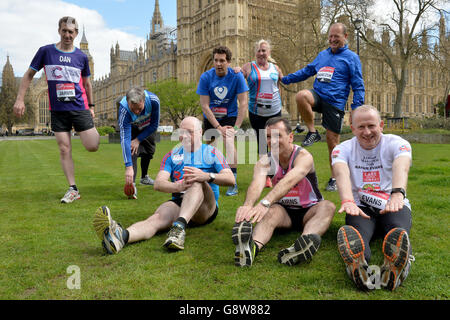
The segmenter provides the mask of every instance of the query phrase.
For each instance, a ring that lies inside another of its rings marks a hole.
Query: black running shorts
[[[322,113],[322,126],[326,129],[338,134],[342,133],[341,132],[345,114],[345,112],[337,108],[320,98],[320,97],[313,89],[309,90],[312,94],[314,98],[314,105],[312,109],[315,112]]]
[[[196,227],[206,225],[211,223],[214,221],[218,214],[218,209],[217,204],[215,210],[213,213],[204,224],[199,224],[193,221],[189,221],[188,226],[189,228]],[[183,198],[181,197],[176,197],[178,198],[173,198],[168,201],[170,201],[174,203],[178,206],[181,207],[181,205]]]
[[[220,133],[214,128],[207,118],[204,118],[203,125],[204,132],[206,141],[214,141],[216,137],[219,137]],[[224,117],[216,120],[219,122],[220,126],[230,126],[234,127],[236,121],[236,117]]]
[[[153,159],[153,154],[154,156],[156,146],[155,141],[155,139],[157,132],[155,131],[146,138],[140,142],[138,150],[137,157],[141,157],[145,156],[151,159]],[[131,140],[133,140],[142,132],[136,127],[138,126],[132,126],[132,135]]]
[[[90,110],[78,110],[74,111],[51,111],[51,127],[53,132],[70,132],[74,128],[76,132],[82,132],[90,129],[95,127],[93,119]]]
[[[286,212],[290,218],[292,223],[292,227],[291,228],[297,231],[299,231],[303,230],[303,219],[307,212],[311,207],[306,208],[300,207],[292,207],[284,206],[280,204],[286,211]]]

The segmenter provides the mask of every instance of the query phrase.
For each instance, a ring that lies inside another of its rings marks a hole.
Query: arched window
[[[46,90],[39,95],[38,102],[39,122],[40,125],[44,125],[45,126],[50,123],[50,115],[49,108],[48,91]]]

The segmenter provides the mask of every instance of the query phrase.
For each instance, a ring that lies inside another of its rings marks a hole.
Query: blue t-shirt
[[[36,71],[40,71],[43,67],[44,69],[48,85],[49,105],[49,109],[53,111],[64,111],[85,110],[89,109],[88,101],[83,82],[83,77],[89,77],[90,73],[88,57],[80,49],[76,48],[71,52],[64,52],[56,48],[56,44],[51,44],[39,48],[31,63],[30,68]]]
[[[237,73],[236,74],[232,68],[228,68],[227,76],[219,77],[216,73],[215,68],[212,68],[201,75],[196,93],[200,95],[209,96],[210,98],[210,107],[217,120],[224,117],[237,117],[238,112],[237,97],[238,94],[248,91],[248,87],[242,72]]]
[[[140,132],[137,137],[138,141],[143,141],[145,139],[151,134],[156,131],[159,125],[160,117],[160,102],[158,97],[154,94],[146,90],[145,91],[145,97],[144,108],[140,115],[134,114],[130,109],[127,102],[126,96],[124,96],[120,102],[118,123],[120,131],[121,144],[125,167],[132,166],[131,145],[131,140],[132,126],[136,126]]]
[[[183,146],[178,146],[164,156],[161,163],[160,171],[164,170],[170,173],[170,178],[171,182],[182,181],[184,174],[184,166],[196,167],[207,173],[213,172],[218,174],[221,170],[229,168],[229,165],[221,152],[213,146],[202,144],[201,148],[194,152],[185,152]],[[214,193],[217,207],[218,206],[219,192],[219,186],[213,183],[209,183]],[[177,193],[172,195],[173,199],[182,198],[182,194]]]

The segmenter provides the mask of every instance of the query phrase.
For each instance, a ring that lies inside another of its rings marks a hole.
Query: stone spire
[[[94,64],[92,55],[90,53],[89,48],[89,44],[86,37],[85,31],[85,27],[83,25],[83,32],[82,37],[80,43],[80,50],[84,52],[87,56],[89,61],[89,64],[92,80],[94,76]]]
[[[2,75],[2,86],[9,85],[12,87],[16,86],[16,82],[12,65],[11,64],[9,59],[9,55],[7,55],[7,60],[3,68]]]
[[[162,29],[164,25],[161,13],[160,14],[159,4],[159,0],[155,0],[155,7],[151,23],[151,34],[154,34]]]

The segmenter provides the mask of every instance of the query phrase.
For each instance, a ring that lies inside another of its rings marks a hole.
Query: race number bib
[[[257,97],[257,104],[268,105],[270,106],[272,102],[273,96],[273,94],[271,93],[259,93]]]
[[[358,192],[359,198],[362,203],[373,207],[382,210],[384,209],[390,197],[390,195],[384,192],[378,191],[366,190],[360,189]]]
[[[280,198],[279,203],[285,206],[301,206],[300,194],[299,194],[298,190],[294,189],[291,189],[281,200]]]
[[[223,107],[212,107],[211,110],[216,118],[216,119],[225,117],[227,114],[227,108]]]
[[[317,80],[320,82],[331,82],[333,75],[335,71],[335,68],[331,67],[323,67],[318,71],[317,76]]]
[[[75,84],[73,83],[66,83],[64,84],[56,84],[56,91],[57,99],[58,101],[67,102],[74,101],[76,100],[75,89]]]

